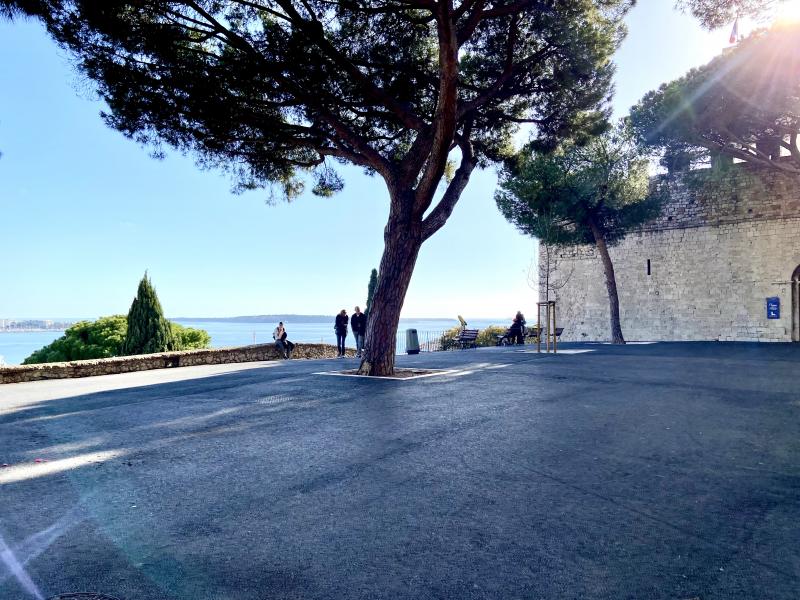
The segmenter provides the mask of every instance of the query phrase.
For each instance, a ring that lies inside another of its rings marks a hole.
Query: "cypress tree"
[[[128,327],[127,332],[122,348],[122,355],[145,354],[163,352],[173,349],[174,345],[173,337],[169,322],[163,315],[163,311],[154,288],[146,273],[139,284],[138,290],[129,311],[127,318]]]
[[[366,302],[365,314],[368,319],[369,315],[372,306],[374,297],[378,282],[378,274],[377,269],[372,269],[368,285],[367,304]]]

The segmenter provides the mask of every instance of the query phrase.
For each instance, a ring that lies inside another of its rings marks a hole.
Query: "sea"
[[[211,347],[219,348],[272,342],[272,333],[278,322],[240,322],[181,319],[172,319],[182,325],[206,330],[211,335]],[[49,330],[47,331],[13,332],[0,332],[0,364],[13,365],[19,364],[32,353],[63,335],[63,331]],[[426,347],[426,342],[435,340],[445,331],[459,325],[457,319],[401,319],[398,330],[397,343],[397,353],[401,354],[405,352],[406,329],[416,329],[421,346]],[[331,323],[295,321],[284,319],[289,341],[297,342],[337,344],[331,316]],[[467,319],[468,327],[482,329],[491,325],[510,325],[510,319]],[[348,332],[348,346],[353,345],[352,333]]]

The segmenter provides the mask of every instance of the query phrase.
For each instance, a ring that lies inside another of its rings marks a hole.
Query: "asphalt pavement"
[[[800,587],[800,344],[666,343],[624,346],[564,344],[558,356],[532,353],[530,347],[466,350],[399,358],[398,365],[442,369],[437,376],[400,382],[317,374],[355,366],[355,360],[299,361],[212,366],[0,386],[0,462],[10,466],[0,468],[0,599],[24,600],[80,591],[101,592],[123,600],[233,600],[366,598],[461,599],[797,599]]]

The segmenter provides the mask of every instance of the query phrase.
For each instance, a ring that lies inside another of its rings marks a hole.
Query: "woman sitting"
[[[518,311],[507,334],[507,336],[510,340],[512,344],[524,344],[525,326],[526,322],[522,313]]]

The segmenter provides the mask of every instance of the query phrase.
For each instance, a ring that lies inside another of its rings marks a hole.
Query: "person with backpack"
[[[338,357],[343,359],[345,355],[345,341],[347,334],[348,325],[349,319],[345,309],[342,309],[335,319],[335,327],[334,327],[337,339]]]

